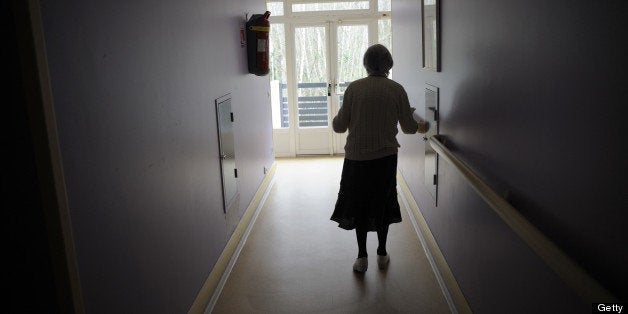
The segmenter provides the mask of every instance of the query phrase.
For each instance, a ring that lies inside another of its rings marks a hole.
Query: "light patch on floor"
[[[352,265],[357,255],[355,232],[341,229],[330,218],[337,197],[343,161],[342,157],[308,157],[289,159],[278,159],[275,182],[244,247],[230,275],[214,308],[213,313],[427,313],[449,313],[448,307],[406,212],[402,205],[403,222],[390,227],[387,249],[391,259],[388,269],[382,271],[377,268],[376,259],[377,233],[368,234],[369,269],[364,275],[352,272]]]

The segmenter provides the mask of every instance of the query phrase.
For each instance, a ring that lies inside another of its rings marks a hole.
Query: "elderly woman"
[[[397,151],[400,146],[396,139],[398,122],[404,133],[409,134],[417,132],[426,133],[428,126],[422,119],[417,123],[413,117],[414,108],[410,107],[407,95],[403,87],[387,77],[393,65],[392,56],[385,46],[377,44],[368,48],[363,57],[363,64],[369,76],[350,83],[345,92],[342,106],[332,123],[335,132],[342,133],[348,130],[344,161],[338,197],[331,220],[339,223],[339,227],[348,230],[356,229],[358,248],[358,256],[353,266],[354,271],[365,272],[368,267],[368,256],[366,248],[367,231],[376,231],[378,236],[377,262],[380,269],[384,269],[389,262],[389,256],[386,250],[386,243],[390,223],[399,223],[402,219],[397,198],[396,185]]]

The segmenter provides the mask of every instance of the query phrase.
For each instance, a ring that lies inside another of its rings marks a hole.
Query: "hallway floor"
[[[275,182],[214,308],[213,313],[405,313],[449,313],[449,309],[404,206],[400,200],[404,222],[390,226],[387,249],[391,259],[387,270],[378,270],[376,260],[377,235],[373,232],[368,235],[369,268],[365,274],[352,272],[352,266],[357,254],[355,232],[341,229],[329,219],[336,201],[343,161],[342,157],[305,157],[293,159],[277,159]]]

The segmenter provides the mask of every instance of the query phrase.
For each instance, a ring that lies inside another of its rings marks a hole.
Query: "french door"
[[[319,154],[329,154],[344,153],[344,145],[346,141],[346,133],[340,134],[334,133],[331,124],[332,120],[342,105],[342,100],[344,92],[349,83],[367,75],[361,62],[364,52],[377,35],[377,22],[341,22],[334,21],[328,22],[301,24],[291,24],[291,31],[293,35],[292,46],[293,74],[288,85],[293,95],[289,112],[295,113],[290,116],[295,142],[296,155]]]

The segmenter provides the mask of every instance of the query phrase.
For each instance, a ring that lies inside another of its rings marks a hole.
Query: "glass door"
[[[363,54],[369,45],[379,42],[391,48],[391,15],[390,0],[344,0],[340,1],[314,0],[292,1],[266,0],[268,8],[272,13],[271,17],[270,54],[271,72],[270,76],[271,102],[273,122],[273,146],[275,157],[292,157],[298,155],[343,153],[347,134],[335,134],[331,127],[331,121],[342,105],[344,92],[349,83],[366,75],[362,65]]]
[[[300,25],[294,27],[295,79],[295,86],[297,122],[297,154],[325,154],[344,153],[344,147],[347,133],[335,134],[331,127],[331,121],[342,105],[342,98],[347,86],[353,81],[366,76],[366,72],[362,64],[362,57],[369,45],[369,36],[370,24],[366,22],[341,23],[337,22],[328,22],[324,24],[310,25]]]
[[[359,23],[358,22],[350,23],[345,22],[341,24],[334,22],[331,26],[333,30],[333,61],[332,73],[334,89],[332,100],[332,118],[335,116],[342,105],[343,96],[347,86],[353,81],[365,77],[367,74],[363,66],[362,58],[369,45],[369,23],[365,22]],[[347,132],[338,134],[336,132],[333,136],[335,153],[344,153],[344,146],[346,143]]]
[[[292,112],[296,112],[296,154],[333,154],[331,142],[330,109],[331,86],[329,78],[330,74],[328,63],[329,57],[329,28],[326,24],[298,25],[294,27],[295,82],[293,89],[296,96],[296,109]]]

